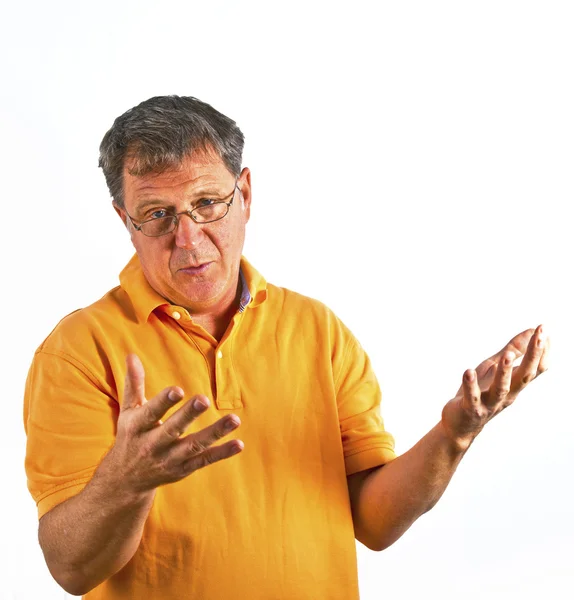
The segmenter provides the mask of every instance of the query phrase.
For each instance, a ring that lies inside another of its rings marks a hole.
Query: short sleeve
[[[352,335],[347,342],[340,369],[335,381],[341,434],[347,475],[385,464],[396,457],[394,450],[394,439],[386,430],[380,413],[381,391],[367,354]]]
[[[95,376],[74,358],[63,353],[38,350],[35,355],[26,383],[24,407],[24,422],[27,435],[26,461],[25,465],[29,490],[37,505],[39,518],[60,503],[79,493],[86,485],[104,456],[114,443],[118,409],[117,401],[105,392]]]

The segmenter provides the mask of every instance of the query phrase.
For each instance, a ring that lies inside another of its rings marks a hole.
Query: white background
[[[568,1],[302,2],[159,1],[39,2],[4,3],[0,19],[1,107],[2,278],[4,425],[1,443],[0,592],[1,600],[60,599],[68,597],[50,579],[37,544],[35,505],[26,491],[21,393],[34,350],[62,316],[93,301],[117,283],[117,275],[132,254],[128,238],[113,210],[97,161],[99,141],[116,116],[149,96],[173,93],[198,96],[237,121],[247,138],[244,164],[252,169],[254,201],[245,254],[268,280],[325,301],[349,325],[370,354],[383,389],[383,416],[402,453],[438,421],[443,404],[456,392],[462,373],[499,349],[512,335],[543,321],[553,341],[551,369],[522,394],[517,403],[488,426],[467,455],[440,503],[390,549],[376,554],[359,545],[361,598],[495,599],[574,598],[572,493],[573,401],[569,375],[572,361],[572,223],[574,131],[574,9]]]

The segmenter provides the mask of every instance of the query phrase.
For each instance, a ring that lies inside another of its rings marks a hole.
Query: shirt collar
[[[167,307],[171,304],[152,288],[145,277],[137,254],[135,254],[119,275],[120,285],[127,294],[133,306],[138,322],[143,323],[147,321],[151,313],[161,307]],[[239,311],[243,312],[246,308],[252,308],[260,305],[267,297],[267,282],[246,259],[242,256],[240,266],[240,279],[242,288],[240,300]]]

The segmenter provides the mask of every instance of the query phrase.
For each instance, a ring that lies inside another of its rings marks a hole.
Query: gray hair
[[[236,123],[207,104],[193,97],[172,95],[151,98],[130,109],[117,118],[101,142],[99,164],[102,169],[111,195],[116,205],[124,208],[123,181],[123,172],[126,160],[130,161],[129,174],[140,177],[150,173],[159,173],[178,168],[183,160],[197,150],[217,153],[229,171],[236,177],[240,176],[244,137]]]

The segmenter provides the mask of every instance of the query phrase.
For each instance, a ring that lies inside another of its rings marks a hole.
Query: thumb
[[[124,398],[121,409],[122,411],[139,406],[141,406],[147,402],[145,395],[145,374],[143,366],[138,356],[132,353],[126,357],[126,373],[124,391]]]
[[[524,331],[515,336],[498,352],[492,356],[489,360],[498,363],[505,351],[510,351],[514,353],[517,358],[525,354],[530,340],[536,330],[532,328]]]

